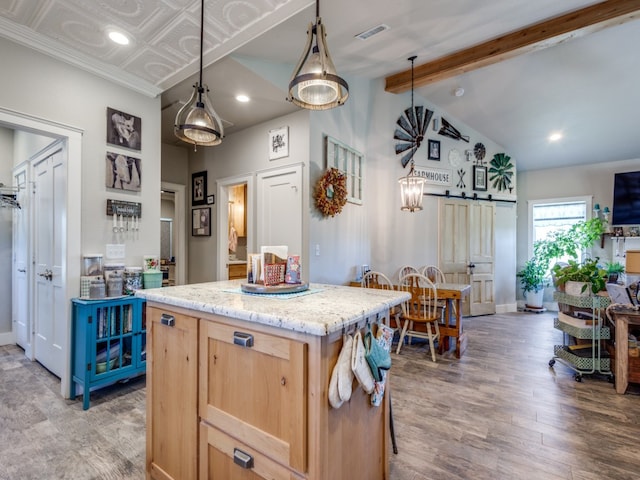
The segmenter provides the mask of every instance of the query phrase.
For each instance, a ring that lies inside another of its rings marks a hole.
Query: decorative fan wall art
[[[464,136],[443,117],[441,118],[442,126],[438,133],[441,135],[458,140],[462,140],[468,143],[469,141],[469,136]]]
[[[473,152],[478,164],[483,166],[483,160],[485,157],[486,153],[486,149],[483,143],[479,142],[475,144]]]
[[[396,123],[397,127],[394,133],[394,139],[399,140],[395,146],[395,150],[396,154],[405,153],[401,160],[402,166],[405,167],[411,160],[424,139],[425,133],[433,115],[433,111],[426,109],[422,106],[412,106],[404,111],[403,115],[399,117]]]
[[[511,184],[514,166],[511,162],[509,156],[503,153],[499,153],[494,155],[493,159],[489,162],[491,166],[488,171],[490,175],[489,181],[492,182],[492,186],[500,191],[507,190],[511,191]]]

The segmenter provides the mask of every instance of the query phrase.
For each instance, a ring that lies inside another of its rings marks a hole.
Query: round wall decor
[[[318,181],[314,190],[314,195],[316,206],[324,216],[334,216],[340,213],[347,200],[346,176],[339,170],[335,168],[329,168]]]

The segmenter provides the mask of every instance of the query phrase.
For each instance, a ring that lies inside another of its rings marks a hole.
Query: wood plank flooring
[[[575,382],[572,370],[558,362],[552,370],[547,365],[553,354],[553,345],[562,342],[562,333],[553,329],[553,314],[514,313],[463,319],[470,345],[460,361],[450,351],[431,362],[427,344],[405,345],[399,355],[393,355],[391,386],[398,454],[390,457],[391,480],[521,479],[534,480],[637,480],[640,476],[640,386],[632,385],[626,395],[618,395],[605,377],[586,376],[581,383]],[[59,380],[38,364],[27,361],[18,346],[0,347],[0,480],[55,479],[143,479],[145,458],[145,386],[144,377],[92,393],[90,410],[83,412],[81,399],[70,401],[59,397]]]

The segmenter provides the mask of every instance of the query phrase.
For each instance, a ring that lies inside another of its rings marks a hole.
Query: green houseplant
[[[599,258],[597,257],[594,259],[588,259],[581,263],[574,260],[569,260],[568,265],[564,266],[558,265],[554,266],[553,271],[555,277],[556,283],[559,287],[565,286],[570,281],[583,283],[580,293],[584,294],[590,285],[592,293],[596,294],[600,291],[605,289],[607,275],[607,271],[598,265]]]
[[[617,262],[609,262],[604,266],[608,276],[607,283],[616,283],[620,274],[624,272],[624,267],[621,263]]]

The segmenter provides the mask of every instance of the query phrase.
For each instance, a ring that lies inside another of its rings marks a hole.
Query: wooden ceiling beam
[[[414,67],[414,83],[416,87],[422,86],[461,74],[514,57],[518,55],[550,47],[574,38],[577,38],[614,25],[618,25],[637,18],[640,14],[640,0],[607,0],[597,4],[537,23],[441,58]],[[411,88],[411,68],[393,75],[386,77],[385,90],[392,93],[401,93]],[[635,48],[630,46],[620,48]]]

